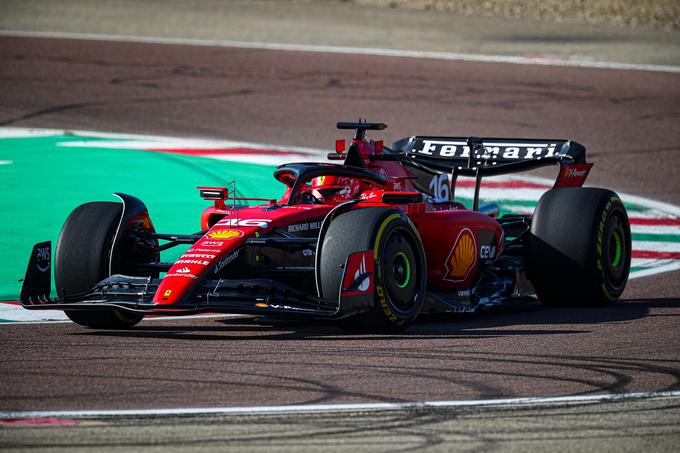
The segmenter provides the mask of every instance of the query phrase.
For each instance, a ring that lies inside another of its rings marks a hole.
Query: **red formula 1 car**
[[[61,309],[77,324],[97,328],[129,328],[148,315],[180,315],[210,312],[337,320],[348,330],[394,332],[405,328],[422,312],[469,312],[485,307],[536,296],[547,305],[593,306],[614,303],[623,292],[628,277],[631,255],[631,235],[626,210],[616,194],[606,189],[581,187],[592,165],[585,162],[585,148],[575,142],[562,140],[453,138],[413,136],[396,142],[390,150],[380,141],[366,140],[366,130],[384,130],[384,123],[338,123],[338,128],[357,130],[347,151],[342,140],[328,159],[343,160],[343,164],[307,163],[279,165],[273,176],[286,187],[281,199],[247,207],[225,187],[199,187],[202,198],[215,202],[202,213],[202,231],[192,235],[157,234],[144,204],[135,197],[116,193],[123,203],[95,202],[78,206],[66,220],[56,245],[54,264],[58,299],[50,299],[51,243],[45,242],[35,245],[20,296],[26,309]],[[478,206],[480,181],[483,177],[532,169],[552,163],[562,166],[554,188],[541,196],[533,216],[507,215],[499,218],[497,205]],[[477,178],[472,210],[456,201],[455,190],[458,175]],[[175,263],[160,262],[160,252],[180,244],[192,245]]]

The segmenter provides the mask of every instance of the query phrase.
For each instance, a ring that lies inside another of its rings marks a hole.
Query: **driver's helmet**
[[[320,176],[312,180],[312,190],[315,197],[323,201],[331,199],[345,189],[345,178],[334,176]]]

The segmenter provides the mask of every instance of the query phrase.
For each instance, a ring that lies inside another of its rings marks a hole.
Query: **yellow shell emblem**
[[[476,261],[476,256],[477,252],[474,238],[470,230],[466,228],[462,230],[458,237],[447,263],[448,274],[445,279],[449,280],[460,281],[465,279]]]
[[[239,230],[217,230],[209,233],[208,236],[213,239],[228,240],[237,237],[243,236],[243,232]]]

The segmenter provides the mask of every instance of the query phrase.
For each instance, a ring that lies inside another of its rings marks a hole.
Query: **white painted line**
[[[283,152],[294,152],[302,154],[318,154],[319,150],[310,148],[298,147],[285,147],[280,145],[266,144],[258,144],[245,142],[222,140],[192,139],[168,137],[163,138],[159,138],[140,136],[135,140],[135,136],[128,136],[128,140],[109,141],[105,140],[97,141],[72,141],[60,143],[59,147],[80,147],[114,149],[176,149],[189,148],[197,150],[212,150],[241,148],[248,149],[264,149]],[[76,131],[75,135],[103,138],[109,134],[86,133],[83,131]]]
[[[631,225],[631,230],[633,233],[650,234],[654,234],[658,235],[663,234],[676,235],[680,235],[680,226],[668,226],[658,225],[660,226],[652,225]],[[629,216],[632,217],[632,216],[629,212]]]
[[[663,242],[641,241],[633,241],[633,250],[644,251],[667,252],[680,252],[680,243],[676,242]]]
[[[27,138],[31,137],[68,136],[87,137],[103,139],[111,139],[116,141],[72,141],[61,143],[57,146],[64,147],[89,147],[136,149],[158,148],[163,149],[181,148],[204,149],[234,148],[263,149],[304,154],[323,155],[331,151],[330,147],[326,150],[314,148],[295,146],[285,146],[272,144],[247,142],[229,140],[148,135],[98,132],[93,131],[56,129],[0,127],[0,138]]]
[[[639,271],[634,272],[629,275],[629,280],[658,274],[666,272],[674,271],[680,269],[680,261],[675,261],[673,263]]]
[[[671,213],[663,211],[656,208],[651,207],[650,203],[648,209],[640,210],[629,210],[628,213],[629,218],[650,219],[668,219],[677,218],[677,216]],[[631,200],[625,198],[624,203],[631,204]]]
[[[624,203],[629,203],[643,206],[661,211],[666,214],[662,217],[669,217],[668,214],[670,214],[677,217],[680,216],[680,207],[647,198],[623,193],[618,193]],[[636,213],[633,214],[629,213],[629,216],[633,217],[633,216],[637,217]]]
[[[7,127],[0,127],[0,138],[4,139],[15,138],[24,138],[41,137],[45,137],[64,134],[64,130],[48,129],[17,128]]]
[[[249,42],[229,40],[210,40],[179,38],[134,36],[102,34],[24,31],[18,30],[5,30],[0,32],[0,36],[17,37],[69,39],[175,45],[205,46],[269,50],[364,55],[444,60],[550,66],[629,70],[636,70],[662,72],[680,73],[680,67],[667,65],[637,64],[597,61],[575,58],[560,60],[548,58],[517,56],[489,55],[423,51],[356,47],[255,42]]]
[[[218,314],[202,315],[175,316],[159,316],[144,318],[140,323],[171,320],[182,320],[189,319],[230,318],[239,317],[243,315],[227,314]],[[66,319],[43,319],[39,320],[32,320],[14,321],[10,320],[7,322],[0,323],[0,328],[3,326],[33,324],[52,324],[59,323],[74,324],[73,321]]]
[[[660,259],[650,258],[631,258],[631,268],[636,267],[652,267],[652,266],[656,267],[665,266],[678,262],[678,260],[667,258]]]
[[[0,320],[7,321],[0,323],[0,326],[31,324],[37,324],[72,323],[61,310],[26,310],[21,305],[5,303],[0,303]],[[226,314],[196,314],[198,315],[178,316],[170,316],[146,317],[142,323],[169,320],[191,319],[212,318],[229,318],[240,317],[244,315]]]
[[[509,398],[505,399],[444,401],[392,403],[326,404],[267,406],[239,407],[168,408],[164,409],[93,410],[69,411],[10,411],[0,412],[0,419],[44,418],[48,417],[85,419],[90,418],[130,417],[145,416],[190,416],[195,415],[282,414],[327,413],[369,411],[398,411],[420,409],[429,409],[507,406],[533,406],[590,403],[614,402],[655,398],[680,398],[680,391],[667,391],[665,392],[652,392],[574,396]]]
[[[14,162],[13,161],[9,160],[0,160],[0,165],[10,165]]]
[[[63,311],[51,310],[44,313],[40,313],[36,311],[26,310],[20,305],[9,303],[0,303],[0,319],[7,321],[13,324],[20,322],[28,322],[32,323],[37,321],[42,322],[70,322]]]
[[[274,167],[287,162],[317,162],[325,160],[325,156],[317,156],[306,154],[289,154],[284,156],[268,155],[238,154],[223,154],[225,155],[195,156],[198,157],[209,158],[223,161],[236,162],[244,162],[261,165],[272,166]]]

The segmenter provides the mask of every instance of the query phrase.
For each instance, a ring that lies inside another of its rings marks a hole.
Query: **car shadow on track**
[[[249,317],[219,319],[215,318],[172,321],[170,325],[158,325],[159,321],[143,323],[130,330],[117,331],[109,330],[97,330],[79,331],[75,335],[150,338],[202,341],[222,341],[233,340],[242,341],[324,339],[336,341],[361,339],[380,340],[451,338],[469,338],[571,334],[587,332],[595,325],[640,319],[649,316],[680,316],[680,298],[661,298],[657,299],[636,299],[624,300],[612,306],[595,308],[546,308],[538,302],[511,307],[499,307],[476,314],[458,315],[447,314],[422,316],[404,332],[389,335],[348,333],[341,330],[335,323],[327,321],[289,321],[259,320]],[[650,309],[656,312],[650,315]]]

